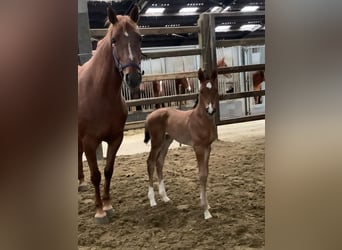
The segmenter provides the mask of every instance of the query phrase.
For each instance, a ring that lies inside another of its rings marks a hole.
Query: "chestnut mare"
[[[166,194],[163,177],[163,167],[165,158],[169,147],[174,139],[180,143],[192,146],[195,152],[199,171],[200,183],[200,194],[201,204],[204,209],[204,218],[208,219],[212,217],[209,211],[209,206],[206,193],[206,187],[208,172],[208,165],[212,142],[217,138],[215,119],[215,105],[218,97],[217,72],[213,72],[210,78],[199,68],[198,77],[200,81],[199,102],[196,108],[186,111],[169,108],[163,108],[153,111],[147,118],[145,126],[145,137],[144,142],[147,143],[151,138],[151,150],[147,162],[147,167],[149,178],[149,183],[148,196],[151,206],[155,206],[156,204],[153,186],[153,176],[155,165],[157,170],[159,185],[159,193],[163,201],[167,202],[170,200]]]
[[[257,71],[252,74],[253,83],[253,89],[254,91],[258,91],[261,90],[262,82],[266,81],[265,80],[264,73],[264,71]],[[254,96],[255,104],[261,104],[262,102],[262,96]]]
[[[135,5],[128,16],[116,15],[115,11],[110,7],[107,9],[108,19],[110,23],[106,36],[99,43],[95,55],[79,69],[78,80],[78,176],[80,186],[84,186],[84,178],[82,160],[82,154],[85,152],[91,175],[91,181],[95,189],[95,203],[96,209],[95,222],[100,224],[109,222],[109,217],[113,214],[113,210],[110,200],[110,183],[113,172],[116,153],[122,142],[124,126],[127,116],[127,108],[121,93],[121,88],[122,82],[131,87],[135,87],[139,85],[141,81],[141,72],[140,68],[141,58],[141,36],[138,31],[137,23],[139,16],[138,7]],[[102,199],[100,193],[101,174],[97,165],[96,150],[102,140],[108,143],[107,159],[104,171],[105,181]]]

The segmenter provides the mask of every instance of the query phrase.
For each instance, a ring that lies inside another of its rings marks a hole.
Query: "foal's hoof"
[[[79,185],[78,188],[78,192],[84,192],[88,190],[89,188],[87,184],[85,183],[83,183]]]
[[[114,215],[114,210],[112,207],[111,209],[105,210],[103,211],[106,213],[106,217],[109,217],[107,218],[112,219],[113,218],[115,214]]]
[[[110,222],[109,218],[106,216],[102,217],[94,217],[94,220],[96,224],[101,225],[105,224],[109,224]]]
[[[165,196],[161,198],[163,200],[161,201],[167,202],[171,201],[170,200],[167,196]]]
[[[204,213],[204,219],[206,220],[212,218],[212,216],[208,210],[207,209]]]
[[[150,201],[150,206],[153,207],[157,205],[156,201]]]

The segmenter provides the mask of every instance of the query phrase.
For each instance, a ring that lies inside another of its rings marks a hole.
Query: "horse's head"
[[[134,6],[129,15],[130,16],[126,16],[116,15],[115,11],[110,7],[107,8],[108,19],[111,24],[110,29],[110,36],[112,47],[112,52],[115,64],[122,77],[124,82],[130,87],[133,88],[137,87],[141,83],[142,75],[140,66],[141,62],[141,41],[142,39],[137,26],[137,22],[139,18],[139,11],[137,6]]]
[[[223,56],[221,59],[217,61],[217,67],[227,67],[227,65],[225,61],[225,59]]]
[[[210,78],[201,68],[200,68],[198,72],[198,77],[200,81],[199,98],[199,102],[203,105],[204,105],[206,111],[209,115],[213,115],[216,111],[216,104],[218,96],[217,78],[217,74],[216,70],[213,71]]]

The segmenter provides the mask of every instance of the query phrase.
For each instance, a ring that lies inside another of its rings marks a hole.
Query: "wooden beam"
[[[145,75],[141,78],[143,82],[147,81],[151,81],[158,80],[156,81],[174,79],[178,79],[186,77],[191,78],[197,78],[198,74],[198,71],[191,71],[187,72],[179,72],[173,73],[159,74],[151,75],[153,74]],[[240,66],[216,68],[218,69],[218,74],[235,73],[252,71],[263,70],[265,69],[265,64],[256,64],[252,65],[248,65]]]
[[[218,68],[218,72],[219,74],[236,73],[252,71],[265,70],[265,64],[254,64],[252,65],[237,66],[229,67],[222,67]]]
[[[197,99],[198,94],[196,93],[194,94],[183,94],[175,96],[171,96],[157,97],[146,99],[139,99],[125,101],[128,107],[134,106],[147,105],[154,104],[158,104],[170,102],[176,102],[188,100],[193,100]]]
[[[198,48],[184,49],[179,49],[160,51],[147,51],[142,48],[142,53],[148,58],[154,59],[156,58],[169,57],[186,56],[193,55],[197,55],[201,54],[202,50]]]
[[[178,34],[191,33],[195,33],[199,32],[199,27],[197,26],[184,26],[180,27],[167,27],[159,28],[161,27],[145,28],[139,28],[140,33],[143,35],[152,35],[171,34]]]
[[[218,47],[227,47],[240,46],[244,46],[261,45],[265,45],[265,39],[264,37],[262,38],[256,38],[238,39],[220,40],[216,41],[217,48]]]
[[[143,75],[142,80],[144,82],[148,81],[152,81],[156,80],[157,81],[164,80],[168,80],[186,78],[197,78],[198,76],[198,72],[196,71],[193,71],[189,72],[184,72],[168,73],[155,75],[149,74],[151,75]]]
[[[197,26],[184,26],[180,27],[167,27],[159,28],[161,27],[145,28],[139,28],[140,33],[143,35],[153,35],[172,34],[178,34],[191,33],[195,33],[199,32],[199,27]],[[107,34],[107,29],[90,29],[90,33],[92,37],[103,37]]]
[[[127,100],[126,103],[128,107],[135,106],[145,105],[158,104],[170,102],[177,102],[189,100],[193,100],[197,99],[198,95],[197,93],[192,93],[194,94],[183,94],[175,96],[167,96],[144,99]],[[219,100],[229,100],[242,98],[246,97],[261,96],[265,95],[265,90],[261,90],[259,91],[253,91],[236,93],[232,93],[224,94],[219,96]]]
[[[265,16],[265,11],[261,11],[247,12],[243,12],[237,11],[239,12],[235,12],[217,13],[210,13],[211,16],[212,14],[215,18],[218,17],[238,17],[255,16]]]
[[[264,96],[265,94],[265,90],[262,90],[258,91],[251,91],[245,92],[233,93],[229,93],[221,95],[220,95],[219,99],[222,100],[228,100],[242,98],[249,97],[260,96]]]

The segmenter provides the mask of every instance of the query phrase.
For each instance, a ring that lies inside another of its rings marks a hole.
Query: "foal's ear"
[[[114,9],[110,6],[108,6],[107,10],[107,14],[109,21],[113,24],[115,24],[118,20],[116,16],[116,13]]]
[[[217,76],[217,71],[215,70],[214,69],[211,76],[211,80],[214,81],[216,80]]]
[[[139,18],[139,10],[137,5],[134,5],[134,6],[130,12],[129,15],[132,20],[136,23],[138,22]]]
[[[206,79],[204,73],[201,68],[198,70],[198,78],[200,81],[201,82],[205,81]]]

